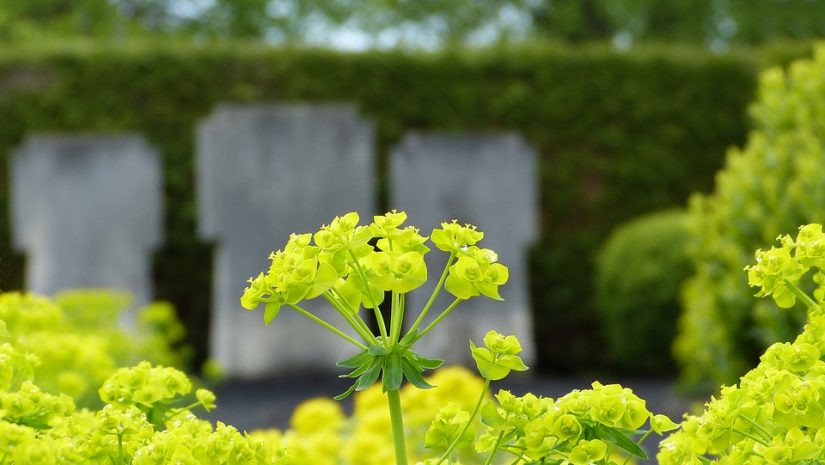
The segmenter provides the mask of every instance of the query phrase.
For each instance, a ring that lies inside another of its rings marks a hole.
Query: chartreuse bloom
[[[504,336],[492,329],[484,337],[484,347],[478,347],[470,340],[470,347],[471,353],[483,378],[493,381],[504,379],[512,370],[519,371],[524,371],[528,368],[517,354],[523,351],[518,339],[514,336]]]
[[[754,264],[746,268],[750,285],[758,288],[757,297],[772,297],[779,307],[789,307],[799,300],[808,306],[808,322],[800,335],[792,343],[775,343],[761,356],[759,365],[741,378],[737,385],[722,388],[721,395],[707,403],[701,416],[687,416],[680,431],[663,441],[658,456],[660,465],[703,464],[710,462],[765,465],[822,463],[825,457],[825,363],[822,359],[825,348],[825,313],[823,309],[822,276],[825,269],[825,237],[820,224],[810,224],[800,228],[795,239],[788,235],[778,237],[779,245],[766,251],[757,250]],[[807,275],[812,275],[816,288],[812,297],[803,292]]]

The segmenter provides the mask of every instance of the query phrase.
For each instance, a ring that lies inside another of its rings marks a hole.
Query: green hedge
[[[727,146],[743,143],[746,127],[745,107],[753,96],[758,60],[752,52],[720,57],[698,50],[653,49],[624,54],[601,48],[529,48],[466,53],[455,51],[424,55],[395,52],[354,54],[315,50],[279,50],[247,44],[213,46],[146,44],[99,45],[70,44],[38,49],[0,49],[0,182],[7,183],[7,154],[27,133],[41,131],[138,131],[145,134],[164,156],[166,200],[166,243],[154,259],[157,295],[176,303],[196,347],[205,348],[210,294],[211,246],[196,239],[196,213],[193,183],[193,126],[221,101],[352,101],[377,124],[380,173],[386,172],[386,153],[409,130],[519,130],[541,153],[542,240],[531,253],[532,293],[542,368],[569,368],[599,362],[603,345],[594,338],[596,321],[591,302],[593,257],[601,241],[613,226],[649,210],[682,205],[690,192],[709,189]],[[15,288],[21,285],[22,260],[10,255],[7,192],[0,188],[0,249],[3,289]],[[386,208],[386,187],[383,181],[378,196]]]

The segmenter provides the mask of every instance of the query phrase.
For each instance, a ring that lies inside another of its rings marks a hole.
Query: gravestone
[[[534,357],[533,331],[528,292],[526,248],[537,236],[538,223],[537,212],[537,163],[535,151],[516,135],[456,135],[417,134],[407,136],[391,155],[391,207],[408,212],[408,222],[421,228],[421,234],[426,236],[442,222],[456,219],[461,223],[475,224],[485,235],[479,246],[492,249],[499,254],[499,261],[509,267],[509,282],[500,288],[504,303],[481,296],[463,302],[434,330],[421,341],[427,354],[455,362],[470,363],[468,338],[481,345],[483,335],[490,329],[518,336],[524,348],[524,359],[528,366]],[[408,325],[418,316],[445,266],[448,255],[434,247],[427,257],[429,281],[407,299]],[[424,321],[430,322],[455,298],[443,289]]]
[[[151,270],[151,253],[162,241],[162,178],[159,154],[142,137],[135,135],[42,135],[30,137],[12,153],[10,174],[13,247],[27,255],[25,275],[26,288],[34,292],[51,295],[63,289],[76,288],[112,288],[131,291],[136,306],[150,302],[152,297]],[[132,315],[126,314],[123,322],[129,323]]]
[[[373,213],[374,181],[374,148],[372,124],[359,117],[353,106],[330,104],[326,105],[291,105],[221,106],[197,129],[197,163],[199,235],[215,242],[211,347],[211,353],[231,377],[258,377],[279,372],[302,370],[332,370],[336,361],[354,353],[356,349],[330,332],[286,307],[268,327],[263,324],[263,307],[253,312],[242,309],[239,302],[246,280],[269,267],[268,253],[283,247],[290,233],[313,232],[336,216],[358,210],[363,222],[369,222]],[[301,305],[339,327],[345,324],[322,297]]]

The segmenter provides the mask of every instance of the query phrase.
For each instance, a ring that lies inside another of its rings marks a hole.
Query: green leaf
[[[347,378],[355,378],[359,377],[367,371],[371,365],[373,359],[371,358],[370,360],[366,361],[360,366],[355,369],[351,372],[347,374],[341,375],[338,377]]]
[[[411,363],[407,357],[401,359],[401,365],[403,373],[407,380],[416,387],[422,389],[429,389],[434,387],[425,380],[422,375],[420,370]]]
[[[369,353],[373,356],[382,356],[389,355],[391,351],[387,348],[382,345],[378,344],[374,344],[376,345],[371,345],[368,349]]]
[[[430,369],[430,370],[438,368],[444,364],[444,360],[438,359],[433,359],[421,356],[421,355],[411,351],[409,353],[409,359],[414,365],[423,369]]]
[[[268,325],[278,316],[281,306],[281,302],[270,302],[266,304],[264,315],[265,324]]]
[[[355,390],[358,383],[357,382],[353,384],[343,393],[333,397],[334,400],[338,400],[339,401],[344,399],[351,395]]]
[[[396,354],[386,357],[383,372],[383,386],[385,390],[398,390],[403,382],[403,375],[401,363],[401,358]]]
[[[6,323],[2,320],[0,320],[0,338],[11,338],[11,334],[8,332]]]
[[[507,426],[508,424],[505,419],[499,412],[496,403],[492,401],[487,401],[482,408],[481,413],[481,419],[484,424],[493,428],[499,428]]]
[[[594,428],[594,432],[598,438],[605,440],[614,444],[632,454],[638,457],[646,460],[648,457],[647,453],[637,444],[620,431],[602,424],[596,424]]]
[[[408,333],[399,341],[399,345],[405,348],[409,348],[415,341],[416,336],[421,331],[417,328],[412,331]]]
[[[376,382],[378,378],[384,363],[384,357],[375,357],[369,367],[357,381],[355,391],[361,391],[366,389]]]
[[[503,355],[498,358],[497,364],[515,371],[526,371],[528,368],[523,362],[521,358],[515,355]]]
[[[336,365],[340,367],[347,368],[355,368],[359,367],[372,359],[372,355],[366,350],[354,355],[344,360],[337,362]]]

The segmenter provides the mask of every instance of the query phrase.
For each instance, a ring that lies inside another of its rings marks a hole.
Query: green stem
[[[288,304],[291,308],[318,324],[331,331],[345,340],[353,344],[361,350],[367,350],[368,347],[336,328],[332,325],[295,304]]]
[[[390,341],[394,343],[398,342],[403,324],[404,312],[404,298],[403,294],[399,294],[393,290],[392,295],[392,302],[390,336]]]
[[[635,443],[639,446],[641,446],[646,439],[650,436],[653,431],[653,429],[651,428],[641,436],[639,440]],[[633,455],[629,454],[628,455],[626,459],[623,463],[623,465],[627,465],[629,462],[632,456]]]
[[[382,313],[373,296],[365,275],[357,259],[352,251],[350,249],[349,254],[353,262],[353,264],[365,288],[367,294],[373,307],[373,309],[381,335],[386,340],[388,337],[386,326]]]
[[[784,279],[784,283],[791,291],[794,295],[804,302],[809,309],[814,310],[819,310],[819,305],[814,301],[806,294],[802,291],[795,285],[788,280],[789,279]]]
[[[350,303],[350,302],[333,288],[328,291],[338,301],[342,303],[344,310],[350,310],[349,313],[357,326],[361,327],[365,334],[369,335],[371,343],[377,343],[377,340],[368,326],[361,316],[357,308]]]
[[[773,437],[770,432],[769,432],[763,427],[755,421],[747,416],[742,414],[737,414],[737,418],[744,420],[761,433],[765,436],[765,439],[770,439]]]
[[[389,406],[394,444],[397,465],[407,465],[407,458],[405,437],[399,391],[397,390],[388,390],[387,395]]]
[[[119,456],[118,460],[119,464],[123,464],[123,433],[121,432],[117,435],[118,439],[118,452]]]
[[[485,462],[484,465],[490,465],[499,447],[504,436],[504,431],[501,431],[493,448]]]
[[[482,403],[486,396],[491,380],[486,378],[478,400],[469,418],[447,449],[440,457],[435,465],[441,464],[444,460],[448,458],[452,451],[454,450],[462,436],[466,433],[479,411]]]
[[[509,451],[507,451],[518,458],[515,461],[511,463],[511,465],[515,465],[519,463],[520,462],[527,462],[526,457],[521,453],[516,453]]]
[[[418,328],[421,323],[436,299],[447,277],[450,266],[455,257],[455,253],[453,251],[448,259],[440,278],[435,288],[428,301],[411,327],[409,332],[411,332]]]
[[[731,431],[738,434],[751,439],[758,443],[759,443],[765,446],[769,446],[769,445],[764,439],[754,436],[749,433],[742,430],[736,429],[738,428],[731,428]]]
[[[325,298],[336,310],[365,341],[371,344],[377,343],[377,341],[372,333],[357,324],[357,323],[348,309],[343,307],[341,302],[336,299],[333,294],[326,292],[323,295]]]
[[[416,341],[422,337],[430,331],[448,315],[462,300],[457,297],[441,314],[419,333],[415,338]]]

